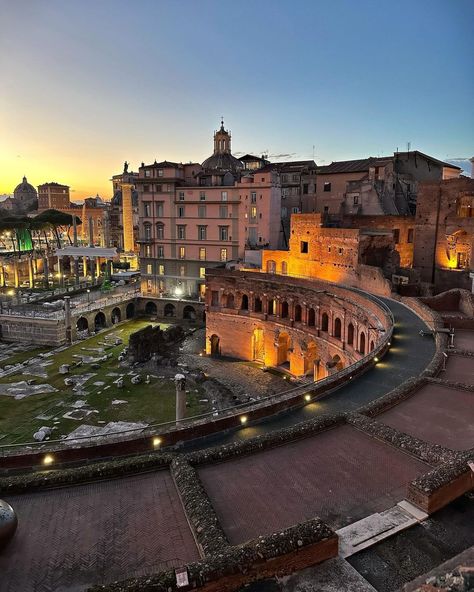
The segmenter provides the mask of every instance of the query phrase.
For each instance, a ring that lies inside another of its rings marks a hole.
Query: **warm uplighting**
[[[159,448],[162,442],[161,438],[157,437],[154,437],[152,441],[153,447],[154,448]]]
[[[59,271],[56,275],[57,278],[60,279],[61,279],[62,275]]]
[[[179,297],[180,296],[181,296],[183,292],[181,288],[180,287],[176,287],[175,290],[175,295]]]
[[[379,362],[379,358],[378,357],[374,357],[374,359],[375,363]]]
[[[12,290],[8,290],[7,295],[12,296],[16,295],[15,294],[15,290],[11,289]]]
[[[309,394],[305,394],[304,398],[306,402],[312,401],[311,400],[311,395]]]
[[[247,423],[248,417],[245,415],[244,415],[240,417],[240,421],[244,426]]]
[[[47,466],[50,465],[54,462],[54,457],[50,454],[48,454],[44,456],[42,463]]]

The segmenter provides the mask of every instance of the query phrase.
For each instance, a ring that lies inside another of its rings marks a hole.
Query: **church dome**
[[[231,154],[229,153],[217,153],[212,155],[204,161],[203,160],[202,167],[205,169],[218,169],[224,171],[230,171],[235,172],[244,168],[242,162]]]
[[[21,195],[26,196],[30,196],[36,199],[37,195],[36,189],[32,185],[27,182],[26,176],[24,176],[22,182],[15,188],[14,192],[14,196],[16,197]]]
[[[37,191],[32,185],[27,182],[26,176],[24,176],[22,182],[15,188],[13,200],[14,210],[19,213],[35,210],[38,208],[38,202]]]

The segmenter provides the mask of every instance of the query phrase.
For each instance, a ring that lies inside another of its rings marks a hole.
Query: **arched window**
[[[273,299],[269,299],[267,305],[267,314],[270,315],[274,315],[275,313],[275,302]]]
[[[359,344],[359,351],[361,354],[365,354],[366,344],[366,339],[365,334],[363,331],[360,336]]]
[[[156,226],[156,235],[157,239],[164,239],[164,224],[162,223],[157,223]]]
[[[289,309],[288,304],[285,300],[281,304],[281,317],[283,318],[287,318],[289,313]]]
[[[354,325],[351,323],[350,322],[348,326],[347,337],[347,341],[348,345],[353,345],[354,341]]]
[[[334,322],[334,336],[339,339],[341,338],[341,332],[342,324],[340,319],[338,318],[336,318]]]
[[[375,349],[375,345],[373,340],[371,340],[370,345],[370,351],[373,351]]]
[[[144,238],[146,239],[150,239],[152,238],[151,233],[151,225],[150,223],[146,223],[143,225],[144,231]]]
[[[275,273],[276,271],[276,262],[273,260],[268,260],[267,263],[267,273]]]
[[[242,297],[241,306],[241,310],[248,310],[248,297],[245,293]]]
[[[323,313],[321,319],[321,330],[327,333],[329,324],[329,319],[327,313]]]
[[[254,303],[254,312],[258,312],[261,313],[262,311],[262,300],[258,297],[256,297]]]
[[[301,322],[302,318],[302,309],[301,305],[297,304],[295,306],[294,313],[295,319],[294,317],[295,322]]]
[[[309,308],[308,313],[308,326],[315,326],[315,311],[313,308]]]
[[[282,261],[281,266],[281,273],[285,275],[289,272],[287,270],[288,268],[287,263],[286,261]]]

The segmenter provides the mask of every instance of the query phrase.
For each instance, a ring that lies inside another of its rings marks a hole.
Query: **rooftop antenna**
[[[410,152],[411,144],[411,143],[409,140],[407,143],[407,152]]]

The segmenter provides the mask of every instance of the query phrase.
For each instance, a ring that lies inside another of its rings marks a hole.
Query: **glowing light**
[[[306,394],[304,397],[305,401],[308,402],[311,400],[311,396],[310,394]]]
[[[245,415],[244,415],[240,417],[240,420],[241,424],[245,425],[247,423],[248,419],[249,418]]]
[[[175,295],[177,296],[181,296],[183,292],[183,291],[180,287],[176,287],[175,290]]]
[[[8,291],[7,294],[7,295],[12,296],[16,295],[15,294],[15,290],[12,289]]]
[[[42,463],[47,466],[52,464],[54,461],[54,457],[50,454],[48,454],[44,456]]]
[[[152,441],[153,447],[156,448],[160,447],[160,446],[162,442],[161,438],[157,437],[154,437]]]
[[[391,346],[391,342],[389,340],[388,345],[389,346]]]
[[[379,362],[379,358],[378,357],[374,357],[374,360],[376,363]]]

